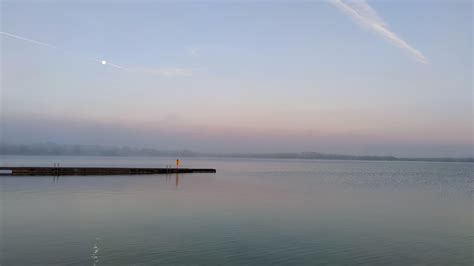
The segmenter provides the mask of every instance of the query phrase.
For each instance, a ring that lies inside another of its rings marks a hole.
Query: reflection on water
[[[96,237],[95,241],[94,242],[92,251],[92,255],[91,257],[93,262],[93,266],[95,266],[97,265],[99,261],[99,256],[98,258],[99,252],[99,242],[100,238]]]
[[[176,190],[178,188],[179,184],[179,175],[180,174],[176,173],[175,182],[176,186]]]
[[[174,182],[175,188],[178,189],[180,180],[179,173],[175,173],[175,174],[154,175],[149,175],[156,178],[164,178],[165,183],[169,183],[170,184]],[[69,177],[67,176],[46,176],[41,178],[48,178],[50,179],[52,183],[60,182],[60,178]],[[131,176],[126,176],[129,178],[131,177],[134,178],[144,177],[139,175],[137,176],[133,175]],[[15,178],[26,178],[24,177],[18,176]],[[89,177],[91,176],[82,176],[84,178]],[[101,177],[99,176],[95,176],[96,178]]]
[[[1,210],[0,265],[125,265],[140,264],[144,265],[273,264],[310,265],[319,264],[344,265],[350,264],[443,265],[472,265],[473,234],[472,227],[473,212],[472,201],[473,164],[394,162],[341,162],[335,161],[187,159],[182,161],[182,167],[217,167],[217,174],[200,174],[120,176],[0,177],[0,204]],[[90,165],[159,167],[170,163],[174,159],[140,158],[80,158],[76,157],[54,158],[4,158],[3,164],[42,165],[54,160],[65,166],[83,166]]]

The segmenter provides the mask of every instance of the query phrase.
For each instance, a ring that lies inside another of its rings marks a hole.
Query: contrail
[[[427,63],[428,61],[424,55],[419,51],[411,46],[405,41],[390,30],[387,24],[378,16],[376,11],[364,0],[329,0],[332,4],[353,18],[357,22],[383,37],[394,45],[408,52],[418,61],[422,63]]]
[[[111,65],[110,66],[124,70],[128,71],[130,70],[122,66],[115,64],[107,62],[107,65]],[[104,62],[103,60],[102,63]]]
[[[50,48],[65,51],[67,51],[56,46],[50,44],[35,40],[24,37],[14,34],[1,31],[0,30],[0,34],[9,37],[17,39],[31,43]],[[88,59],[104,64],[102,65],[107,65],[113,67],[123,70],[128,70],[128,69],[122,66],[108,62],[104,60],[93,58],[87,57],[87,59]]]
[[[5,32],[0,32],[0,34],[10,37],[25,41],[36,44],[47,47],[55,49],[58,49],[58,47],[42,42],[38,41],[23,37],[13,34]]]

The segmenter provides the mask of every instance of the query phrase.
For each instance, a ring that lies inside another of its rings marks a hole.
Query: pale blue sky
[[[473,10],[471,1],[367,1],[376,13],[372,18],[387,23],[387,28],[411,48],[401,48],[336,5],[326,1],[302,2],[204,2],[123,1],[119,3],[83,1],[3,1],[1,11],[1,31],[58,47],[53,48],[1,34],[3,141],[22,143],[49,141],[61,143],[128,145],[170,149],[188,148],[203,151],[255,152],[312,151],[363,154],[388,154],[408,156],[464,156],[473,154],[472,124],[473,120],[472,62]],[[104,60],[127,69],[100,64],[95,59]],[[423,55],[427,63],[418,61],[412,48]]]

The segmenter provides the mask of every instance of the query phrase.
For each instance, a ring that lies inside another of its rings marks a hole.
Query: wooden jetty
[[[138,175],[161,174],[192,173],[216,173],[216,169],[179,168],[125,168],[119,167],[115,168],[101,167],[0,167],[0,175],[27,176],[57,176],[78,175],[82,176],[89,175]]]

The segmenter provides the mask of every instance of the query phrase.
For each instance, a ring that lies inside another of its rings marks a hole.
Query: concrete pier
[[[135,175],[158,174],[192,173],[216,173],[216,169],[181,168],[125,168],[119,167],[115,168],[103,167],[0,167],[0,175],[27,176],[55,176],[78,175],[84,176],[87,175]]]

